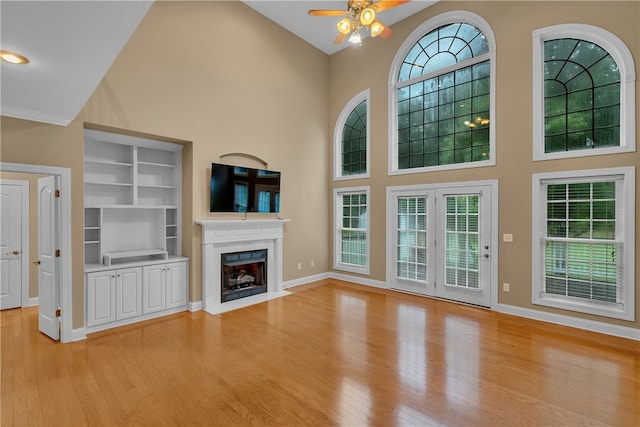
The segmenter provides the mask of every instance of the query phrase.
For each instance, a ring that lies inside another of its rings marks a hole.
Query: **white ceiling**
[[[337,16],[309,16],[307,12],[311,9],[319,9],[346,10],[348,1],[344,0],[251,0],[242,0],[245,4],[324,52],[330,55],[350,45],[346,41],[338,45],[332,43],[338,35],[336,24],[343,17]],[[430,6],[440,0],[413,0],[408,3],[380,12],[377,16],[380,21],[386,25],[390,26]]]
[[[0,40],[2,49],[14,51],[29,58],[31,62],[25,66],[1,62],[0,75],[0,115],[65,126],[75,119],[153,3],[153,0],[117,1],[15,1],[1,0],[0,5]],[[347,41],[335,46],[333,41],[337,35],[336,24],[340,17],[320,17],[307,15],[308,9],[346,9],[347,0],[304,0],[300,1],[246,0],[245,4],[329,55],[349,46]],[[378,16],[381,22],[390,26],[434,4],[437,0],[414,0],[409,3],[381,12]]]

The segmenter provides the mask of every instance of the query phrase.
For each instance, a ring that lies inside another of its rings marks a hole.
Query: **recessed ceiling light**
[[[11,51],[5,50],[0,50],[0,59],[6,62],[8,62],[14,64],[25,64],[29,63],[29,59],[21,55]]]

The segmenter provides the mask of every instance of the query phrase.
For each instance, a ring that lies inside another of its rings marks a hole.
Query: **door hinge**
[[[57,309],[55,313],[55,317],[61,317],[61,310],[59,309]]]
[[[55,252],[55,257],[60,257],[61,255],[61,251],[58,249],[56,249]]]
[[[55,190],[55,197],[58,198],[60,197],[60,190]]]

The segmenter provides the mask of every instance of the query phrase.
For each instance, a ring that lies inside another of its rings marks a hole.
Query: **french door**
[[[388,189],[388,211],[387,220],[388,252],[387,278],[390,288],[463,302],[487,307],[491,306],[491,294],[494,265],[492,255],[497,239],[493,234],[492,199],[494,184],[438,187],[431,186],[397,187]]]

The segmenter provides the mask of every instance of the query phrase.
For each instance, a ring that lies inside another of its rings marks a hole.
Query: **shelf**
[[[169,190],[173,190],[177,188],[174,186],[153,185],[138,185],[138,188],[149,189],[157,189],[162,190],[164,189]]]
[[[98,240],[94,241],[86,241],[83,243],[88,244],[98,244],[101,242]]]
[[[103,253],[103,265],[111,266],[114,260],[131,260],[143,258],[161,259],[168,260],[168,253],[166,250],[150,249],[145,250],[123,251]]]
[[[86,185],[105,186],[126,187],[131,187],[134,185],[131,183],[119,183],[99,182],[95,182],[87,181],[85,180],[84,184]]]
[[[133,163],[126,163],[110,161],[109,160],[95,159],[85,158],[83,162],[88,163],[99,165],[111,166],[118,167],[129,168],[133,167]]]
[[[87,226],[83,228],[86,230],[98,230],[101,228],[98,226]]]
[[[156,163],[139,161],[138,164],[140,166],[156,167],[161,168],[176,168],[176,165],[174,164]]]

